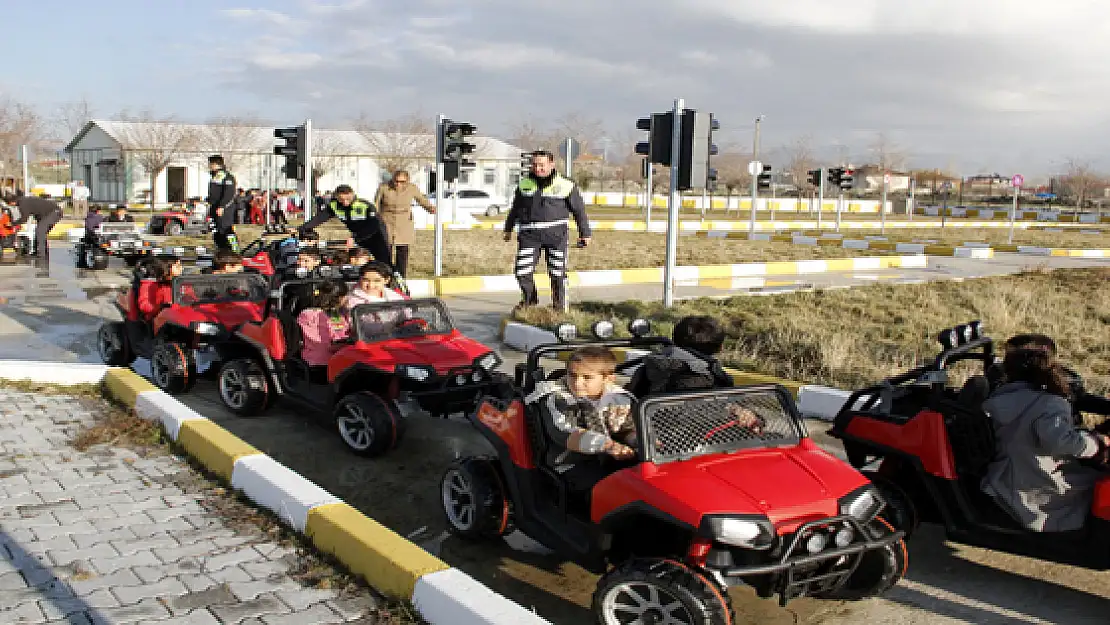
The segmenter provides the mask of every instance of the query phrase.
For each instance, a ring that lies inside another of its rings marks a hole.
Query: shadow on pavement
[[[31,618],[17,611],[19,606],[27,603],[24,599],[50,604],[59,615],[62,622],[76,622],[77,615],[84,613],[92,622],[109,622],[96,608],[91,606],[82,598],[74,595],[71,588],[62,580],[58,578],[53,570],[42,562],[45,555],[37,556],[29,552],[13,537],[0,528],[0,556],[7,558],[22,577],[27,587],[23,589],[11,589],[4,587],[5,596],[15,604],[0,606],[0,622],[14,622],[26,620],[30,622],[42,622],[42,619],[53,621],[54,617],[48,609],[44,609],[45,615]],[[4,614],[9,610],[15,612],[10,620]]]

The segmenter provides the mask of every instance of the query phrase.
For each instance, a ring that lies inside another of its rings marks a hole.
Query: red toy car
[[[539,383],[566,374],[563,369],[546,376],[539,360],[563,355],[585,344],[642,349],[667,344],[667,339],[642,337],[650,327],[642,320],[629,326],[642,336],[630,340],[537,346],[517,369],[517,379],[486,396],[470,420],[498,452],[495,457],[462,457],[445,472],[441,489],[445,516],[452,533],[472,539],[498,537],[515,528],[595,573],[602,574],[592,601],[597,623],[698,623],[725,625],[735,622],[727,588],[746,583],[764,597],[778,596],[782,603],[803,595],[853,600],[883,593],[902,579],[907,562],[902,535],[877,516],[884,502],[864,476],[810,441],[790,393],[780,386],[765,385],[654,396],[641,399],[633,409],[638,443],[636,460],[616,466],[587,493],[575,493],[546,460],[552,442],[545,427],[542,403],[524,403]],[[584,495],[588,500],[588,514],[567,504]],[[738,415],[745,412],[759,418],[742,422]],[[622,363],[619,372],[639,363]]]
[[[140,265],[136,270],[131,288],[118,295],[114,303],[124,321],[107,322],[100,327],[97,338],[98,350],[104,363],[113,366],[127,366],[137,357],[150,358],[153,383],[163,391],[173,394],[186,392],[195,384],[197,376],[194,349],[217,345],[230,339],[234,330],[244,323],[261,319],[263,306],[269,294],[268,281],[260,275],[243,273],[215,275],[193,274],[175,278],[173,282],[173,303],[156,314],[153,319],[144,319],[139,311],[138,300],[141,289],[155,286],[145,279],[145,265]]]
[[[220,395],[227,408],[245,416],[262,412],[278,396],[294,400],[334,419],[340,437],[356,454],[378,456],[394,446],[401,434],[399,401],[410,399],[429,412],[441,416],[473,410],[480,392],[496,377],[501,358],[488,347],[463,335],[454,325],[446,306],[437,299],[408,300],[359,305],[351,311],[351,336],[333,356],[326,367],[310,367],[301,357],[301,332],[296,317],[311,304],[309,291],[318,280],[285,280],[262,322],[248,322],[237,330],[238,343],[221,346],[223,365],[219,374]]]
[[[1069,535],[1033,532],[1022,527],[979,488],[986,471],[996,454],[994,427],[981,405],[991,391],[985,370],[995,363],[992,340],[983,334],[981,323],[975,321],[943,332],[940,337],[943,349],[934,361],[852,394],[836,418],[829,434],[842,440],[851,465],[861,468],[878,465],[877,470],[865,472],[889,503],[882,516],[909,535],[921,521],[943,524],[949,539],[956,542],[1098,570],[1110,570],[1110,473],[1098,484],[1086,530]],[[980,365],[981,374],[970,377],[960,390],[948,386],[950,366],[966,360]]]

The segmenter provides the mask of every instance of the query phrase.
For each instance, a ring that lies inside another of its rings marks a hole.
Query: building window
[[[492,186],[496,184],[497,173],[495,168],[485,168],[483,171],[483,181],[484,185],[488,186]]]
[[[467,185],[471,184],[471,178],[472,170],[466,169],[462,169],[459,174],[459,183],[463,185]]]
[[[509,177],[508,184],[509,187],[515,187],[519,184],[521,176],[521,172],[518,170],[514,170],[509,173]]]

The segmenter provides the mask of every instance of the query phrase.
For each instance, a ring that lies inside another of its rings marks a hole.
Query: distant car
[[[483,214],[491,217],[496,216],[508,210],[509,202],[506,198],[492,195],[487,191],[475,189],[463,189],[458,192],[457,209],[461,212],[472,214]],[[445,206],[451,206],[452,191],[443,191]],[[436,200],[434,194],[429,194],[429,199],[434,205]]]
[[[176,208],[153,215],[148,225],[148,232],[155,235],[176,236],[193,236],[207,234],[209,230],[206,207],[198,207],[192,210],[186,207]]]

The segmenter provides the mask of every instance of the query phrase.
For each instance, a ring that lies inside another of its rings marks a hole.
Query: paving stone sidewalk
[[[189,494],[176,485],[175,476],[192,471],[184,461],[169,454],[142,457],[129,449],[96,447],[83,454],[68,444],[74,433],[94,419],[92,404],[73,397],[29,393],[0,388],[0,623],[265,623],[312,623],[375,622],[368,615],[376,603],[370,593],[341,597],[336,591],[307,588],[290,577],[298,557],[293,550],[266,539],[261,530],[237,531],[199,504],[204,495]]]

